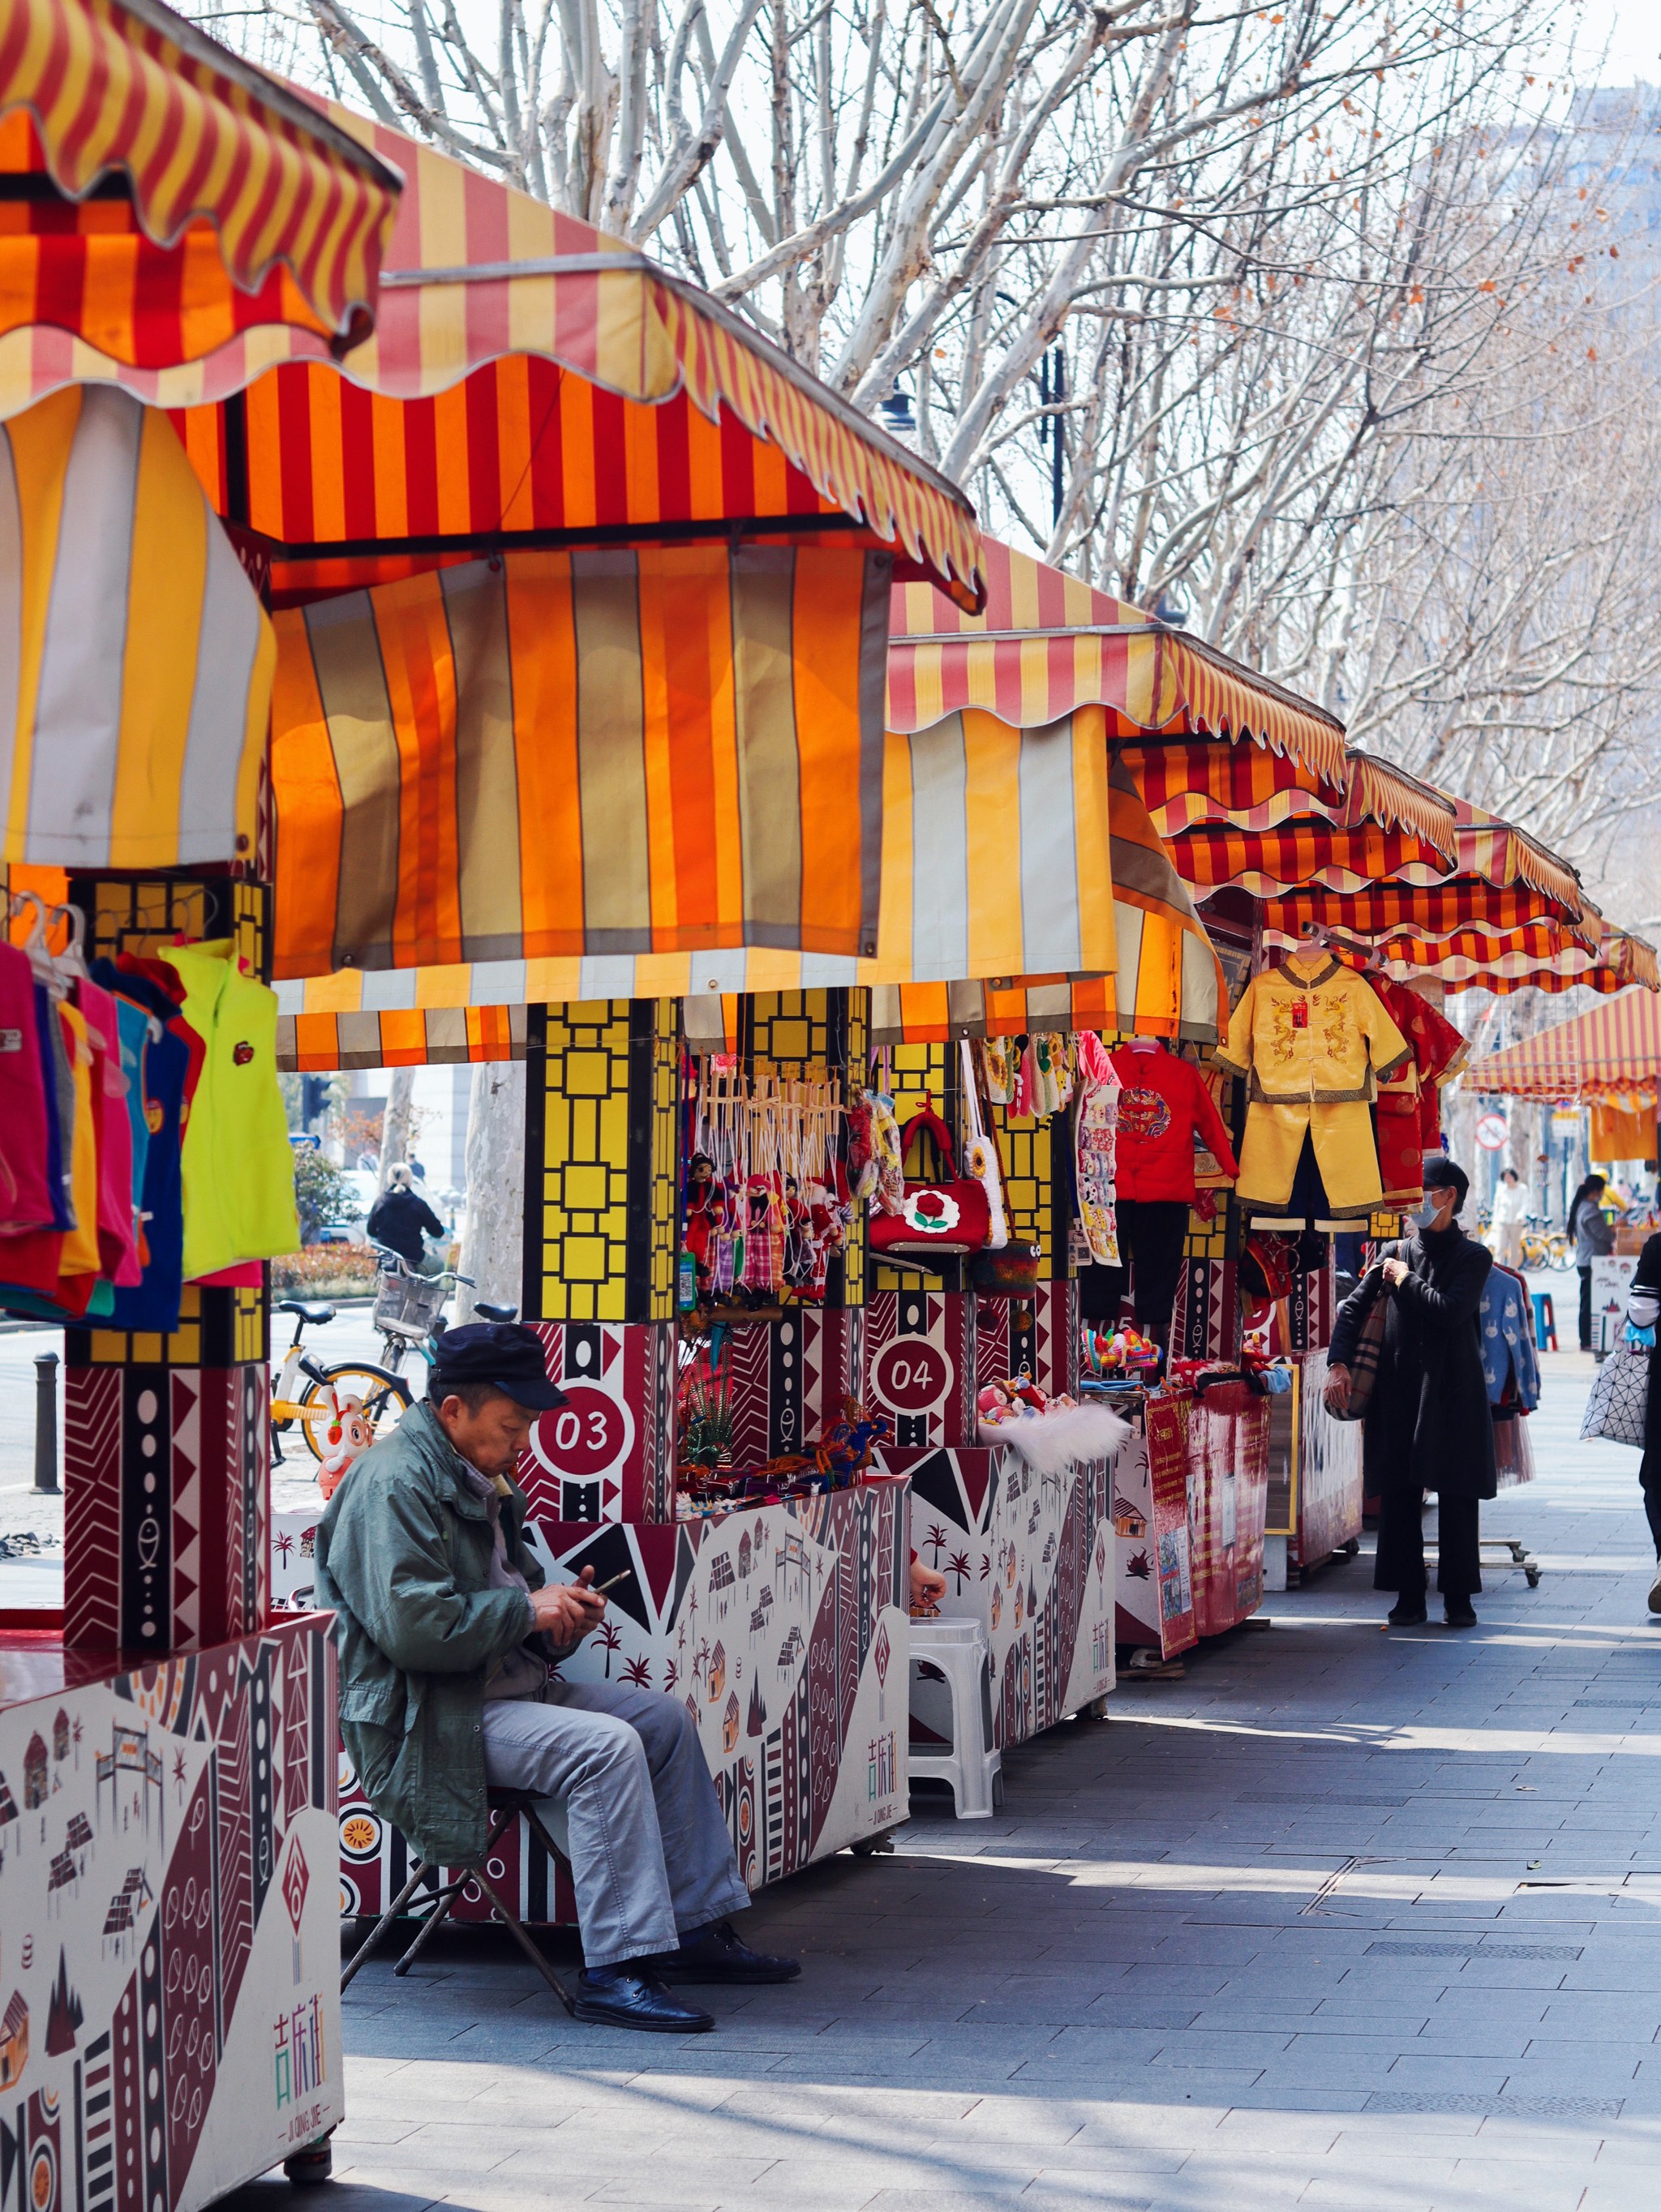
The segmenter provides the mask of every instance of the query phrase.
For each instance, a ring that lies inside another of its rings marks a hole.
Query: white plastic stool
[[[952,1743],[949,1752],[927,1753],[912,1747],[909,1767],[912,1778],[945,1780],[952,1789],[957,1818],[990,1817],[1001,1794],[1001,1753],[993,1744],[989,1644],[983,1626],[977,1620],[914,1619],[910,1625],[910,1662],[914,1677],[921,1666],[946,1685],[952,1709]]]

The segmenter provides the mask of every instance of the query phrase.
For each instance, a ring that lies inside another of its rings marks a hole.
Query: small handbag
[[[934,1140],[945,1178],[933,1181],[905,1176],[904,1200],[897,1214],[873,1213],[868,1224],[869,1249],[876,1255],[964,1256],[984,1248],[991,1227],[986,1189],[976,1178],[958,1176],[955,1146],[946,1126],[933,1109],[932,1097],[926,1097],[923,1107],[908,1121],[902,1135],[903,1158],[925,1133]]]
[[[1580,1432],[1582,1440],[1598,1438],[1640,1449],[1644,1446],[1650,1385],[1652,1352],[1645,1346],[1623,1344],[1608,1355],[1598,1370],[1590,1392]]]

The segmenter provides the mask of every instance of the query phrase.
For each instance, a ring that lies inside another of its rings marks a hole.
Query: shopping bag
[[[1580,1432],[1583,1440],[1597,1438],[1640,1449],[1644,1446],[1652,1354],[1646,1347],[1622,1345],[1608,1355],[1597,1372],[1588,1400]]]
[[[986,1192],[978,1180],[958,1176],[955,1146],[946,1127],[927,1098],[923,1108],[907,1122],[902,1138],[903,1157],[910,1156],[913,1146],[925,1133],[933,1139],[945,1174],[935,1181],[906,1176],[903,1206],[897,1216],[874,1212],[868,1222],[868,1246],[874,1254],[964,1255],[981,1250],[987,1243],[991,1219]]]
[[[1340,1406],[1329,1395],[1325,1401],[1326,1410],[1333,1419],[1354,1422],[1363,1419],[1368,1409],[1376,1383],[1390,1294],[1389,1286],[1382,1285],[1363,1321],[1348,1367],[1350,1387],[1347,1402]]]

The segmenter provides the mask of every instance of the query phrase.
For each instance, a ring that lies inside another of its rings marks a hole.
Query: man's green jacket
[[[495,1666],[532,1632],[527,1599],[518,1588],[489,1588],[493,1539],[488,1509],[464,1478],[465,1466],[426,1403],[409,1409],[392,1434],[373,1446],[350,1469],[332,1496],[316,1534],[317,1601],[336,1611],[340,1662],[339,1712],[343,1740],[362,1786],[377,1813],[396,1823],[421,1859],[453,1864],[478,1856],[487,1838],[486,1787],[481,1726],[485,1682]],[[508,1560],[536,1589],[545,1575],[521,1539],[527,1501],[515,1486],[503,1483],[500,1516]]]

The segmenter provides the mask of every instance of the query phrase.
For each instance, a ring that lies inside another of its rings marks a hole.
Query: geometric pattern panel
[[[775,1322],[734,1326],[727,1338],[726,1361],[733,1428],[732,1448],[734,1466],[745,1468],[781,1455],[802,1452],[843,1416],[844,1401],[859,1394],[856,1347],[861,1316],[800,1306]]]
[[[995,1135],[1004,1171],[1005,1197],[1011,1244],[1023,1250],[1038,1248],[1038,1275],[1044,1280],[1067,1280],[1074,1272],[1070,1249],[1070,1232],[1073,1216],[1068,1156],[1071,1138],[1071,1116],[1065,1111],[1044,1121],[1015,1117],[1007,1107],[995,1106],[989,1110],[989,1133]]]
[[[946,1577],[944,1617],[979,1621],[989,1640],[995,1740],[1006,1749],[1055,1724],[1114,1686],[1115,1541],[1110,1511],[1112,1462],[1104,1459],[1068,1463],[1059,1473],[1039,1474],[1013,1449],[967,1447],[928,1452],[884,1451],[883,1465],[912,1478],[912,1540],[921,1560]],[[949,1733],[949,1718],[937,1711],[942,1693],[924,1676],[913,1681],[913,1739],[916,1745]]]
[[[678,1019],[676,1001],[613,1000],[532,1008],[529,1030],[525,1212],[524,1309],[527,1318],[585,1322],[666,1321],[672,1318],[678,1199]]]
[[[863,1399],[867,1410],[891,1420],[893,1444],[902,1449],[970,1444],[976,1434],[975,1298],[971,1293],[912,1288],[873,1291],[865,1312]]]
[[[233,1287],[187,1284],[181,1293],[179,1327],[168,1334],[95,1329],[69,1330],[67,1358],[76,1364],[214,1367],[265,1361],[269,1358],[268,1272],[262,1268],[261,1282]]]
[[[5,1928],[8,2004],[0,2062],[9,2091],[0,2118],[0,2157],[8,2212],[186,2212],[212,2201],[336,2125],[344,2114],[334,1886],[335,1706],[327,1631],[301,1623],[15,1705],[0,1711],[0,1772],[14,1814],[0,1862],[0,1924]],[[258,1736],[259,1779],[246,1754]]]
[[[904,1043],[884,1048],[876,1057],[871,1087],[890,1091],[900,1129],[928,1101],[951,1132],[961,1161],[961,1057],[957,1044],[936,1042]],[[873,1255],[867,1267],[867,1303],[873,1291],[916,1288],[922,1279],[913,1267],[897,1267]],[[963,1287],[965,1268],[961,1260],[941,1256],[928,1273],[928,1287],[958,1292]],[[913,1158],[913,1167],[932,1165],[932,1160]]]
[[[588,1565],[599,1583],[618,1576],[605,1624],[559,1671],[569,1679],[618,1680],[680,1698],[695,1723],[745,1881],[753,1890],[906,1819],[909,1520],[907,1486],[878,1479],[844,1492],[675,1526],[532,1522],[529,1535],[552,1580],[573,1579]],[[406,1878],[407,1846],[349,1781],[342,1791],[340,1870],[343,1912],[374,1912]],[[504,1854],[504,1875],[526,1920],[570,1923],[575,1917],[567,1869],[551,1865],[520,1827]],[[465,1902],[460,1917],[489,1917]]]
[[[672,1522],[673,1394],[676,1372],[675,1324],[666,1322],[616,1324],[532,1323],[544,1347],[546,1372],[566,1395],[568,1404],[541,1415],[515,1474],[535,1516],[557,1520]],[[734,1334],[758,1337],[767,1332],[753,1328]]]
[[[975,1294],[976,1379],[979,1388],[1024,1375],[1048,1397],[1076,1393],[1078,1383],[1078,1285],[1074,1282],[1042,1282],[1030,1293]]]
[[[268,1576],[265,1560],[267,1504],[266,1370],[264,1364],[192,1369],[162,1365],[70,1365],[65,1371],[65,1642],[73,1648],[164,1654],[196,1650],[256,1628],[265,1615]]]

